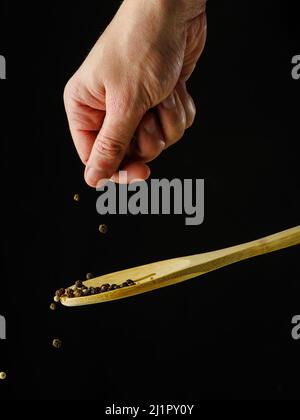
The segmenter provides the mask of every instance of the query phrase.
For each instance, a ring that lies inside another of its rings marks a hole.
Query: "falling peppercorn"
[[[0,380],[5,380],[7,376],[5,372],[0,372]]]
[[[108,228],[107,225],[103,224],[102,223],[99,227],[99,229],[100,233],[105,234],[108,232]]]
[[[60,349],[62,346],[62,341],[59,339],[54,339],[52,343],[53,347],[57,349]]]
[[[75,194],[74,196],[74,200],[75,202],[79,202],[80,200],[80,195],[79,194]]]

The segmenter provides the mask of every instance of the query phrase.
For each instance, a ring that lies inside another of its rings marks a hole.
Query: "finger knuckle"
[[[109,136],[102,136],[102,138],[96,142],[96,148],[97,152],[107,160],[111,161],[115,160],[119,160],[122,159],[124,151],[124,145],[121,141]]]
[[[63,98],[65,102],[67,101],[72,94],[73,90],[74,90],[73,86],[73,82],[71,78],[66,84],[64,88],[63,94]]]

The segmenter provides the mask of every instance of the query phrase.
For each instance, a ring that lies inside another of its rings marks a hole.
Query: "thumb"
[[[143,116],[141,112],[131,106],[125,110],[121,107],[112,109],[108,108],[106,114],[102,127],[95,141],[88,161],[86,166],[85,175],[85,179],[88,185],[95,187],[103,180],[111,178],[118,170],[124,158],[126,151]]]

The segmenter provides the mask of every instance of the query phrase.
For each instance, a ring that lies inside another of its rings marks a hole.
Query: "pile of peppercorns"
[[[62,297],[73,298],[83,297],[95,295],[127,287],[132,286],[136,284],[133,280],[128,280],[120,285],[114,284],[104,284],[99,287],[89,287],[85,286],[81,280],[78,280],[75,284],[75,288],[68,288],[66,289],[62,288],[58,290],[55,294],[54,301],[59,302]]]

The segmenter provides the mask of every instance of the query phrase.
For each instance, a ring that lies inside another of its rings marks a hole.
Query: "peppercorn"
[[[110,290],[115,290],[119,287],[115,284],[113,284],[110,286]]]
[[[83,284],[81,280],[77,280],[79,281],[76,281],[75,286],[77,288],[82,288],[83,286]]]
[[[99,227],[99,229],[100,233],[105,234],[108,232],[108,228],[107,225],[103,224],[102,223]]]
[[[83,296],[87,296],[90,295],[90,289],[86,288],[82,290],[82,294]]]
[[[55,311],[56,309],[56,304],[55,303],[51,303],[50,306],[50,310]]]
[[[69,298],[73,298],[74,296],[74,290],[70,288],[69,287],[66,291],[66,296]]]
[[[86,279],[89,280],[90,280],[94,278],[94,275],[91,273],[87,273],[86,275]]]
[[[96,293],[96,289],[94,287],[90,287],[89,291],[90,289],[90,294],[93,295],[97,294]]]
[[[74,196],[74,200],[75,202],[79,202],[80,200],[80,195],[79,194],[75,194]]]
[[[75,298],[82,297],[83,292],[81,291],[83,290],[77,289],[74,291],[74,296]]]
[[[62,341],[59,339],[54,339],[52,343],[53,347],[57,349],[60,349],[62,345]]]
[[[103,293],[108,291],[110,287],[110,285],[109,284],[105,284],[101,286],[101,292]]]
[[[0,372],[0,380],[5,380],[7,376],[5,372]]]
[[[55,294],[58,298],[62,297],[64,295],[65,291],[66,290],[62,288],[58,290],[57,290]]]
[[[128,286],[132,286],[136,284],[133,280],[129,279],[128,281],[127,279],[127,284]]]

